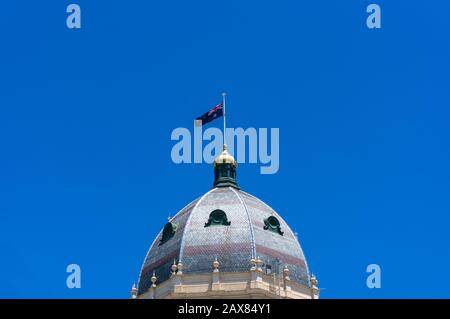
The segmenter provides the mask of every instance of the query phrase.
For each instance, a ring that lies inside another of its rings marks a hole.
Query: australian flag
[[[206,124],[218,118],[223,116],[223,103],[221,102],[213,108],[207,112],[200,116],[196,118],[196,124],[197,126],[201,126]]]

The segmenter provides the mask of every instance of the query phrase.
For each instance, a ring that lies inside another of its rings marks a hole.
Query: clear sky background
[[[280,171],[274,175],[260,175],[259,164],[241,164],[238,169],[239,186],[270,204],[297,231],[311,270],[317,274],[324,298],[349,298],[450,297],[450,126],[450,36],[450,1],[235,1],[22,1],[4,1],[0,16],[0,297],[29,298],[127,298],[149,247],[168,216],[172,215],[193,199],[211,189],[214,168],[207,164],[173,164],[170,155],[173,144],[169,135],[177,126],[192,129],[193,119],[220,101],[220,92],[228,92],[227,119],[230,127],[280,127]],[[373,2],[382,5],[382,29],[370,31],[366,26],[366,6]],[[82,30],[69,30],[66,26],[66,5],[77,2],[82,8]],[[369,290],[366,286],[366,267],[373,262],[382,267],[382,288]],[[82,268],[81,289],[66,288],[66,265],[76,263]],[[221,127],[221,120],[211,125]]]

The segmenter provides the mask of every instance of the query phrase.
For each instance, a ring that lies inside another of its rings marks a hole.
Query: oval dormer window
[[[216,209],[210,213],[209,218],[207,222],[204,227],[219,225],[229,226],[232,223],[229,221],[228,220],[225,212],[219,209]]]
[[[173,237],[176,231],[177,226],[174,224],[170,222],[168,222],[164,227],[162,234],[162,237],[160,241],[159,245],[162,245]]]
[[[275,216],[271,216],[265,219],[264,220],[264,229],[267,230],[278,233],[278,234],[282,235],[285,233],[281,231],[281,227],[280,223],[276,217]]]

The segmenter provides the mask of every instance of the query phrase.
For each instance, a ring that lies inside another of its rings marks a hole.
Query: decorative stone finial
[[[257,259],[253,258],[250,260],[251,267],[250,269],[251,271],[255,271],[256,269],[256,260]]]
[[[172,267],[171,265],[172,275],[176,274],[177,268],[177,266],[176,261],[175,258]]]
[[[212,271],[216,272],[219,272],[219,268],[220,264],[216,257],[213,263],[214,270]]]
[[[317,288],[318,282],[318,281],[315,275],[313,274],[312,273],[310,280],[311,285],[313,288]]]
[[[284,275],[284,279],[286,280],[290,280],[289,276],[289,272],[290,272],[286,265],[285,264],[283,271]]]
[[[154,270],[153,273],[153,274],[151,278],[152,285],[151,285],[154,289],[156,286],[156,284],[157,278]]]
[[[137,298],[138,288],[137,290],[136,285],[134,282],[130,293],[131,299],[135,299]]]
[[[178,272],[177,270],[177,275],[181,275],[183,274],[182,269],[183,269],[183,265],[180,261],[177,266]]]
[[[262,268],[263,261],[261,260],[259,256],[258,256],[255,262],[256,262],[257,270],[259,271],[263,271]]]

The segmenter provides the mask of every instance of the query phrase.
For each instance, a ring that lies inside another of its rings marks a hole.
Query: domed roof
[[[220,272],[241,272],[250,271],[250,259],[259,257],[263,262],[263,269],[268,272],[279,272],[287,265],[291,280],[309,287],[309,274],[307,264],[302,250],[296,236],[282,218],[269,206],[257,198],[232,186],[214,188],[199,198],[190,203],[172,218],[168,222],[160,232],[149,249],[141,270],[138,289],[140,294],[145,293],[151,284],[151,278],[154,272],[157,278],[157,285],[170,277],[171,267],[175,261],[183,263],[183,274],[190,274],[211,273],[213,269],[213,263],[216,258],[220,263]]]

